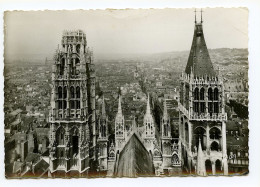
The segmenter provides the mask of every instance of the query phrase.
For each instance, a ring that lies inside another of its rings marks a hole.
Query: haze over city
[[[88,41],[88,45],[92,47],[94,51],[94,56],[98,58],[103,55],[123,54],[146,54],[188,50],[190,49],[194,28],[193,24],[190,23],[194,21],[194,10],[190,9],[153,9],[149,10],[116,10],[62,11],[37,11],[25,12],[21,11],[13,12],[6,12],[5,17],[5,58],[14,57],[17,55],[21,58],[33,55],[42,58],[48,57],[53,54],[59,43],[63,30],[71,30],[80,29],[86,32],[86,36]],[[213,9],[203,9],[204,30],[208,48],[212,49],[217,48],[248,48],[247,26],[248,10],[240,8],[227,9],[215,8]],[[197,10],[197,20],[200,21],[200,10]],[[221,37],[223,40],[216,39]]]

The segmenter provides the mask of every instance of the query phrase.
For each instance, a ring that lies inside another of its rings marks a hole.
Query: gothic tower
[[[52,74],[51,107],[49,116],[50,128],[49,138],[50,140],[50,170],[52,174],[56,171],[61,171],[67,173],[71,171],[81,174],[88,171],[89,165],[89,149],[92,136],[89,129],[90,128],[94,118],[89,119],[90,113],[88,112],[95,109],[92,99],[90,103],[88,98],[93,96],[95,88],[88,83],[93,81],[94,73],[94,67],[92,63],[92,53],[88,48],[85,33],[80,30],[75,31],[64,31],[61,43],[62,48],[57,50],[54,56],[54,61]],[[92,93],[87,92],[90,89]]]
[[[121,151],[125,143],[125,126],[124,115],[122,114],[121,99],[121,95],[119,95],[118,107],[118,111],[116,115],[115,122],[115,139],[116,147],[116,151]]]
[[[108,140],[108,118],[106,114],[105,106],[105,102],[104,97],[103,95],[102,108],[102,110],[101,115],[98,122],[99,126],[99,134],[97,142],[98,142],[99,151],[98,155],[99,165],[99,169],[105,171],[107,170],[107,160],[108,156],[107,152]]]
[[[163,167],[170,167],[171,165],[171,153],[172,155],[171,146],[172,148],[171,141],[171,134],[170,123],[170,119],[168,115],[166,102],[166,98],[164,101],[164,107],[163,116],[161,120],[161,137],[162,149]]]
[[[145,126],[144,135],[144,144],[147,150],[149,151],[153,151],[154,147],[155,136],[155,132],[154,119],[151,113],[150,104],[150,98],[148,93],[147,103],[146,114],[144,116],[144,128]]]
[[[181,146],[183,161],[183,168],[188,172],[195,172],[200,175],[214,175],[217,173],[228,175],[227,159],[226,136],[226,125],[227,115],[225,111],[224,90],[222,77],[219,72],[215,71],[209,55],[204,36],[203,30],[202,11],[201,12],[201,21],[198,23],[195,16],[195,24],[193,40],[185,72],[181,75],[180,96],[179,104],[180,114],[180,122],[179,126],[180,134]]]

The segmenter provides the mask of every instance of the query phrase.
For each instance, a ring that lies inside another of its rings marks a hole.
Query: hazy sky
[[[36,11],[24,12],[18,11],[5,13],[5,50],[6,54],[52,54],[60,43],[63,30],[68,30],[81,29],[86,33],[88,44],[96,53],[153,53],[173,51],[190,50],[194,28],[194,9],[151,9],[149,10],[93,10],[85,11],[81,10],[75,11]],[[208,48],[220,48],[224,47],[231,48],[248,48],[248,32],[247,28],[248,18],[248,10],[236,8],[230,9],[216,8],[214,9],[204,9],[203,16],[205,37]],[[197,19],[200,19],[200,13],[197,13]]]

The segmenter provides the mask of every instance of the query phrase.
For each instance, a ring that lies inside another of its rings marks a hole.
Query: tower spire
[[[197,13],[196,8],[194,12],[195,14],[195,25],[197,23],[196,18],[196,11]]]
[[[197,174],[201,176],[206,176],[205,165],[204,161],[203,160],[203,153],[201,145],[201,140],[199,137],[199,145],[198,149],[197,164]]]
[[[105,115],[106,114],[105,107],[105,103],[104,96],[103,94],[102,105],[102,115]]]
[[[164,108],[163,117],[166,119],[168,119],[167,107],[166,103],[166,99],[164,99]]]
[[[202,8],[200,12],[201,12],[201,23],[203,23],[202,15],[203,11]]]
[[[148,92],[147,105],[146,114],[150,114],[150,107],[149,98],[149,94]]]
[[[118,114],[122,114],[121,101],[121,95],[119,95],[118,108]]]

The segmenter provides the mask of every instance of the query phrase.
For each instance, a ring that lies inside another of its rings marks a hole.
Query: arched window
[[[74,101],[70,101],[70,107],[71,109],[75,109],[75,105]]]
[[[178,165],[179,163],[179,159],[178,155],[174,154],[173,153],[172,160],[172,165]]]
[[[221,135],[221,131],[216,127],[212,127],[214,128],[211,128],[209,132],[210,136],[210,139],[220,139]]]
[[[61,99],[62,97],[62,87],[59,86],[58,89],[58,98]]]
[[[73,155],[78,154],[79,146],[79,129],[75,127],[73,127],[70,131],[70,135],[72,146],[72,151]]]
[[[221,166],[222,167],[221,161],[218,159],[217,159],[215,164],[216,166],[216,173],[219,174],[217,173],[222,173],[221,168],[222,170]]]
[[[213,93],[212,88],[209,88],[208,91],[208,98],[209,100],[213,100]]]
[[[63,109],[67,109],[67,101],[65,100],[63,100]]]
[[[64,75],[65,64],[65,60],[66,59],[62,58],[60,68],[60,75]]]
[[[198,150],[199,144],[199,138],[200,140],[202,149],[204,150],[206,147],[205,148],[206,142],[206,130],[202,127],[199,127],[195,128],[194,132],[195,144]]]
[[[199,111],[199,102],[194,102],[194,104],[193,108],[194,112],[198,113]]]
[[[210,160],[209,159],[205,161],[205,164],[206,172],[208,175],[212,175],[212,164]]]
[[[58,145],[64,145],[64,141],[65,131],[61,126],[56,132],[56,140]]]
[[[204,96],[205,92],[204,88],[201,88],[200,91],[200,100],[204,100]]]
[[[168,136],[168,125],[166,124],[164,124],[164,136]]]
[[[76,109],[80,109],[80,101],[77,100],[76,103]]]
[[[79,53],[80,53],[80,44],[77,44],[76,47],[76,52]]]
[[[212,142],[211,146],[211,150],[214,151],[218,151],[220,149],[219,144],[215,141],[213,142]]]
[[[66,99],[67,97],[67,89],[66,85],[63,89],[63,98]]]
[[[80,98],[80,87],[78,85],[76,88],[76,98]]]
[[[219,103],[217,102],[215,103],[214,104],[214,113],[219,113]]]
[[[75,75],[79,75],[80,71],[80,61],[77,57],[75,60]]]
[[[199,89],[196,87],[194,91],[194,100],[199,100]]]
[[[208,104],[208,111],[211,115],[213,112],[213,104],[214,103],[210,102]]]
[[[73,85],[70,89],[71,98],[75,98],[75,91]]]
[[[201,111],[199,112],[204,113],[205,113],[205,102],[201,102],[200,105],[200,109]]]
[[[59,100],[58,103],[58,109],[62,109],[62,100]]]
[[[189,131],[188,123],[185,123],[185,138],[186,142],[189,142],[189,132],[188,129]]]
[[[219,96],[218,92],[218,89],[216,87],[214,90],[214,100],[218,100],[218,94]]]
[[[72,149],[73,155],[77,155],[78,154],[79,146],[79,138],[76,134],[75,137],[73,134],[72,139]]]

